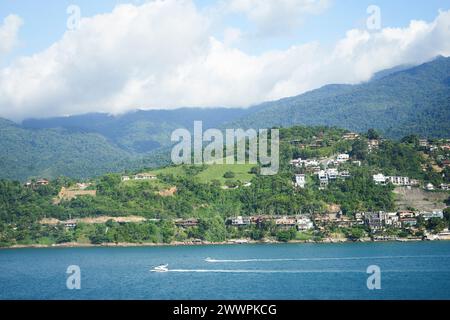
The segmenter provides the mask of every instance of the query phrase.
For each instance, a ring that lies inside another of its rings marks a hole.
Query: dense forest
[[[438,57],[437,59],[419,66],[403,69],[394,68],[375,76],[372,80],[365,83],[353,85],[330,85],[298,96],[265,103],[257,107],[254,112],[232,123],[230,127],[260,127],[305,125],[312,126],[319,125],[336,126],[359,132],[363,132],[371,128],[377,128],[386,137],[399,139],[404,136],[414,134],[424,137],[450,137],[450,128],[448,124],[450,120],[450,58]]]

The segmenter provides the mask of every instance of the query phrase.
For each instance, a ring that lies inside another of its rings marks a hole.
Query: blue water
[[[21,249],[0,250],[0,299],[450,299],[450,242],[421,242],[415,243],[298,244],[222,246],[111,248]],[[66,288],[67,270],[68,265],[78,265],[81,270],[81,290],[70,290]],[[381,267],[381,290],[369,290],[366,283],[369,276],[366,271],[371,264]],[[152,266],[169,263],[169,273],[150,273]],[[206,257],[212,258],[215,262],[205,262]]]

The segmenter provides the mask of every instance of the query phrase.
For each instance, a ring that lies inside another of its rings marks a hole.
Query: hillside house
[[[148,173],[143,173],[135,175],[134,180],[153,180],[157,179],[156,175]]]
[[[430,212],[420,212],[419,215],[421,216],[427,221],[433,218],[437,218],[442,219],[444,218],[442,210],[434,210]]]
[[[275,223],[277,226],[278,227],[282,229],[290,229],[297,226],[297,221],[295,218],[291,217],[284,216],[282,217],[276,217],[275,219]]]
[[[319,172],[318,175],[320,186],[322,189],[327,187],[329,182],[328,177],[328,176],[325,171],[323,171],[323,170]]]
[[[381,218],[384,225],[386,226],[390,226],[398,228],[402,227],[401,226],[397,212],[380,212],[380,218]]]
[[[295,187],[299,188],[304,189],[306,184],[306,178],[305,174],[296,174],[295,177]]]
[[[387,177],[382,174],[375,174],[377,175],[373,175],[373,181],[376,183],[374,184],[381,185],[386,185]]]
[[[432,183],[428,183],[425,187],[426,190],[429,191],[434,191],[435,189],[434,185]]]
[[[45,179],[40,179],[36,181],[36,185],[39,186],[45,186],[49,184],[49,180]]]
[[[29,181],[24,184],[25,187],[29,187],[32,188],[38,186],[46,186],[50,183],[49,180],[45,179],[38,179],[37,181],[33,182],[34,181]]]
[[[180,219],[175,221],[175,225],[179,227],[185,228],[194,227],[198,225],[199,223],[198,219],[192,218],[190,219],[184,219],[186,220]]]
[[[310,230],[314,228],[314,225],[310,218],[306,217],[302,217],[298,219],[297,220],[297,230],[300,231],[306,231]]]
[[[365,213],[365,221],[368,227],[373,231],[378,231],[382,230],[384,226],[382,217],[383,218],[380,214],[380,212],[373,212],[369,213]]]
[[[398,211],[398,213],[397,213],[400,219],[409,218],[413,218],[415,217],[415,213],[413,211],[405,210],[401,210],[403,211]]]
[[[400,220],[403,227],[404,228],[409,228],[413,227],[417,225],[417,219],[413,218],[405,218]]]
[[[230,221],[232,226],[246,226],[251,225],[251,217],[247,217],[239,216],[238,217],[230,218],[229,221]]]
[[[368,151],[371,152],[379,148],[380,142],[380,140],[374,139],[370,140],[368,140]]]
[[[76,187],[81,190],[85,190],[86,189],[92,185],[91,183],[76,183]]]
[[[359,134],[353,132],[349,132],[349,133],[344,134],[342,137],[343,140],[347,140],[351,141],[355,140],[359,138]]]
[[[349,154],[339,154],[337,157],[337,162],[341,163],[349,161],[350,157]]]
[[[429,143],[427,139],[419,139],[419,146],[422,147],[428,147],[429,145]]]
[[[336,180],[339,174],[338,170],[333,168],[332,169],[328,169],[326,170],[326,174],[329,180]]]
[[[63,223],[65,228],[68,229],[73,229],[77,227],[77,221],[75,220],[68,220]]]
[[[389,182],[396,186],[409,186],[411,185],[410,180],[408,177],[394,176],[387,176],[386,178],[388,182]]]

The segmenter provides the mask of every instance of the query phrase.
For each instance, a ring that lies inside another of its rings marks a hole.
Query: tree
[[[432,218],[428,220],[427,227],[428,230],[433,231],[437,233],[442,232],[446,225],[443,219],[437,218]]]
[[[410,135],[403,137],[401,140],[402,143],[405,143],[414,145],[416,148],[419,144],[419,137],[416,135]]]
[[[277,232],[276,237],[278,241],[283,242],[288,242],[291,240],[295,239],[297,232],[298,231],[294,228],[293,228],[289,230],[281,230]]]
[[[252,167],[249,172],[251,174],[253,174],[258,175],[260,172],[260,168],[255,166],[256,167]]]
[[[235,178],[235,174],[233,172],[229,171],[224,174],[224,178],[228,179],[232,179]]]
[[[368,130],[367,134],[367,138],[370,140],[378,140],[380,138],[380,134],[374,129],[373,130],[372,128]]]
[[[352,145],[352,150],[350,153],[350,155],[354,158],[358,160],[366,160],[367,158],[368,152],[368,148],[367,141],[363,139],[357,139]]]
[[[346,232],[346,236],[351,240],[357,240],[363,237],[364,237],[365,233],[363,229],[361,228],[351,228]]]

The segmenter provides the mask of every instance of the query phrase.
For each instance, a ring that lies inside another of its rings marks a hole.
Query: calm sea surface
[[[0,299],[450,299],[450,242],[421,242],[415,243],[308,244],[172,247],[31,249],[0,250]],[[66,288],[67,267],[75,264],[81,268],[81,290],[70,290]],[[381,268],[381,290],[368,290],[366,269],[373,264]],[[153,267],[161,264],[169,264],[169,272],[163,273],[149,272]],[[206,262],[205,258],[211,258],[213,262]]]

